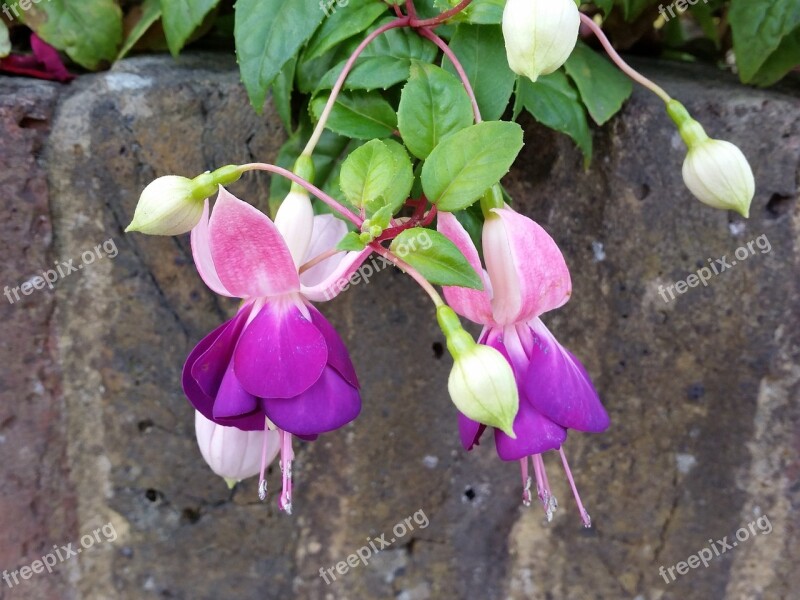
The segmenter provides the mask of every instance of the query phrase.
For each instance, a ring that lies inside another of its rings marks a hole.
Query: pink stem
[[[242,171],[255,170],[261,170],[281,175],[296,183],[318,198],[334,210],[340,214],[360,229],[363,222],[363,220],[341,204],[336,200],[309,182],[290,171],[281,167],[265,163],[249,163],[241,166]]]
[[[350,72],[356,60],[369,44],[380,35],[385,32],[395,28],[407,26],[410,21],[410,17],[401,17],[378,28],[366,37],[349,58],[335,84],[317,125],[302,154],[310,156],[318,143],[337,98],[342,89],[346,79]]]
[[[611,43],[599,25],[590,17],[582,13],[580,16],[582,21],[594,34],[598,39],[606,51],[609,56],[622,71],[632,79],[646,88],[649,89],[661,98],[665,103],[669,103],[672,99],[665,90],[649,79],[642,75],[627,64],[613,47]]]
[[[329,258],[345,251],[336,248],[332,248],[318,255],[300,266],[298,272],[299,274],[303,274],[303,273]]]
[[[448,19],[464,10],[473,0],[462,0],[457,6],[442,13],[436,17],[423,20],[417,20],[415,17],[411,19],[410,26],[414,28],[420,28],[435,27],[441,24]]]
[[[479,108],[475,94],[467,75],[462,65],[454,53],[444,40],[432,31],[428,29],[420,29],[419,34],[434,42],[451,62],[455,68],[466,90],[472,104],[474,114],[476,123],[480,123],[482,120]]]
[[[414,279],[431,298],[434,303],[437,307],[444,305],[444,301],[432,285],[415,269],[410,265],[398,257],[389,250],[377,242],[373,242],[369,245],[376,253],[383,256]]]
[[[591,526],[591,518],[583,505],[576,486],[562,446],[559,451],[566,474],[581,515],[581,518],[585,527],[590,528]]]

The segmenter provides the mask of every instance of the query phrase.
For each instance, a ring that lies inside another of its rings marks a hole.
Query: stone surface
[[[235,303],[213,297],[193,269],[187,241],[122,234],[144,185],[158,175],[197,173],[226,163],[273,159],[283,137],[274,113],[256,116],[249,107],[233,64],[212,57],[188,57],[176,64],[167,58],[128,59],[110,73],[83,77],[68,87],[0,79],[0,162],[10,210],[3,221],[3,284],[18,285],[56,261],[82,263],[86,251],[97,256],[82,270],[1,310],[5,335],[0,364],[0,444],[2,467],[0,568],[13,570],[110,522],[117,539],[104,541],[12,590],[0,584],[1,598],[399,598],[576,599],[599,598],[789,598],[800,584],[796,569],[800,463],[799,262],[800,87],[788,85],[770,92],[743,88],[711,70],[644,65],[718,136],[740,144],[753,163],[759,187],[749,222],[696,203],[681,184],[683,148],[657,100],[638,92],[619,117],[594,134],[598,157],[586,173],[570,140],[527,122],[526,147],[507,183],[519,209],[542,223],[561,245],[572,271],[575,290],[570,304],[544,319],[559,338],[585,361],[610,411],[614,426],[603,436],[572,434],[565,447],[595,527],[582,529],[556,454],[545,458],[561,507],[549,526],[538,507],[521,507],[518,468],[497,460],[490,439],[470,455],[461,450],[446,389],[448,361],[426,297],[400,273],[387,268],[323,308],[347,341],[363,384],[364,411],[354,425],[297,448],[295,516],[279,515],[274,498],[262,505],[250,480],[231,491],[205,467],[194,442],[192,412],[179,387],[180,367],[192,345],[235,310]],[[754,521],[765,514],[772,527],[667,585],[658,573]],[[667,304],[658,291],[743,246],[764,235],[771,246]],[[327,585],[319,575],[382,534],[398,539],[379,555]],[[238,195],[266,208],[268,177],[250,175],[231,189]],[[274,493],[281,483],[277,468],[268,476]],[[413,531],[392,530],[406,519]]]

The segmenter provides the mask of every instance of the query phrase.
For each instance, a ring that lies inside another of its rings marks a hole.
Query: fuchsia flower
[[[532,460],[539,496],[550,520],[557,504],[550,491],[541,454],[558,448],[585,525],[590,526],[590,519],[579,498],[562,447],[569,429],[590,432],[602,432],[609,426],[609,420],[589,377],[581,363],[555,339],[539,317],[546,312],[563,306],[571,295],[571,278],[562,254],[551,237],[534,221],[506,207],[494,209],[484,225],[483,242],[486,271],[482,268],[478,253],[467,232],[452,214],[439,214],[438,229],[457,245],[484,281],[484,291],[455,287],[445,288],[445,298],[457,313],[485,327],[478,341],[500,351],[512,366],[519,390],[519,410],[514,422],[515,440],[496,428],[494,434],[497,454],[504,461],[520,460],[522,470],[525,504],[530,504],[530,480],[528,476],[528,456]],[[463,446],[470,451],[477,443],[487,427],[459,414],[459,429]]]
[[[196,268],[207,285],[218,294],[244,299],[236,316],[202,339],[190,354],[183,369],[183,389],[196,410],[215,423],[248,431],[278,428],[284,487],[279,506],[291,512],[291,435],[312,441],[320,434],[337,429],[355,419],[361,408],[358,379],[346,348],[333,327],[308,301],[336,296],[335,282],[352,274],[369,254],[369,250],[336,255],[321,262],[299,276],[298,267],[304,259],[334,247],[346,233],[346,225],[331,215],[313,216],[307,196],[298,195],[282,205],[284,228],[292,233],[286,237],[266,215],[221,188],[210,219],[207,200],[202,217],[190,236]],[[266,458],[261,463],[260,494],[265,495],[264,472]]]

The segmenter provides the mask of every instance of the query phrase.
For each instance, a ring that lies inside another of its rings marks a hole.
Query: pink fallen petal
[[[209,233],[211,256],[221,283],[233,296],[243,298],[283,295],[299,290],[300,285],[297,269],[285,242],[280,233],[271,220],[260,211],[235,197],[220,186],[219,193],[209,224]]]
[[[61,59],[61,57],[56,49],[42,40],[35,33],[31,35],[30,42],[34,55],[44,67],[46,72],[52,75],[52,79],[62,82],[68,82],[75,78],[67,69]]]

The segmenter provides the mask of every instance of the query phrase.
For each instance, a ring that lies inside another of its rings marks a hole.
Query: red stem
[[[457,6],[442,13],[436,17],[423,20],[417,20],[414,16],[410,22],[410,26],[414,28],[419,28],[436,27],[451,17],[459,13],[471,4],[472,0],[462,0]],[[407,6],[413,7],[413,2],[410,0],[407,1]]]
[[[429,29],[418,29],[419,34],[435,43],[439,47],[454,66],[466,90],[471,102],[476,123],[480,123],[482,120],[480,111],[475,94],[467,75],[462,65],[452,50],[443,39]]]

